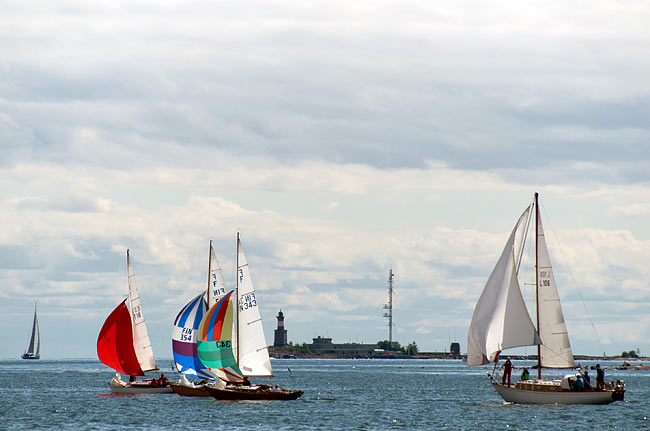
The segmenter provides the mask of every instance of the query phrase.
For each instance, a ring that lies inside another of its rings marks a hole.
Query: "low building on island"
[[[372,355],[377,348],[377,343],[370,344],[352,343],[332,343],[332,339],[319,336],[313,339],[313,342],[310,347],[311,353],[324,354],[332,354],[344,356],[353,356],[360,355],[365,356]]]

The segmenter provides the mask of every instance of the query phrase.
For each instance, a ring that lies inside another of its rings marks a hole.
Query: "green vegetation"
[[[628,351],[623,351],[621,355],[621,357],[626,358],[638,358],[640,353],[638,348],[637,351],[632,350]]]
[[[418,349],[417,345],[415,341],[414,341],[407,345],[407,347],[405,348],[405,352],[409,357],[418,353]]]
[[[409,356],[416,355],[419,351],[416,342],[414,341],[403,347],[398,342],[394,341],[392,343],[387,340],[377,342],[377,348],[382,349],[385,351],[402,352]]]
[[[377,348],[382,349],[386,351],[404,351],[404,350],[399,343],[395,341],[391,342],[387,340],[383,340],[385,341],[381,341],[377,342]]]

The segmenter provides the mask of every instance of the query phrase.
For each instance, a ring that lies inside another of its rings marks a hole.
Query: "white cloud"
[[[86,346],[92,356],[93,330],[123,290],[124,250],[129,247],[153,322],[167,322],[190,295],[204,287],[206,241],[214,239],[227,279],[232,272],[235,231],[241,230],[256,282],[269,308],[262,307],[268,330],[279,307],[301,326],[288,328],[295,341],[307,341],[318,330],[344,340],[352,326],[371,339],[385,339],[386,272],[391,265],[396,273],[396,309],[402,334],[418,334],[421,350],[446,343],[451,329],[465,332],[472,308],[518,214],[538,189],[562,241],[562,250],[551,244],[553,263],[567,258],[574,278],[596,305],[617,299],[648,298],[649,227],[644,221],[650,199],[648,147],[650,100],[647,22],[650,12],[646,5],[595,3],[576,16],[573,5],[498,1],[487,7],[479,2],[331,3],[196,3],[192,9],[177,1],[89,3],[69,1],[8,4],[0,18],[0,149],[0,270],[3,276],[0,295],[15,304],[39,296],[62,315],[79,317],[78,308],[89,307]],[[634,309],[617,316],[624,327],[642,314]],[[570,282],[567,270],[557,269],[560,282]],[[594,318],[610,318],[598,306]]]

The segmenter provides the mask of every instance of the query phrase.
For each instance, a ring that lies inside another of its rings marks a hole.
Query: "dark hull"
[[[190,387],[176,383],[170,383],[171,390],[176,393],[183,396],[198,397],[210,397],[211,395],[205,386],[194,387]]]
[[[36,355],[25,353],[21,356],[22,358],[23,359],[36,360],[40,359],[40,355]]]
[[[207,388],[207,390],[212,397],[221,400],[294,400],[300,397],[305,392],[297,390],[283,390],[279,392],[274,392],[270,390],[248,389],[241,389],[237,388],[233,389],[225,389]]]

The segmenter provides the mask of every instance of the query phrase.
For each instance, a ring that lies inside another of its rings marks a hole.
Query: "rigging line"
[[[593,329],[597,339],[598,344],[603,352],[605,351],[594,323],[588,310],[586,304],[584,300],[581,292],[576,282],[563,249],[558,237],[555,231],[554,227],[546,210],[545,206],[542,205],[543,210],[549,225],[551,226],[551,230],[555,238],[561,253],[564,259],[566,268],[582,303],[589,321]]]

